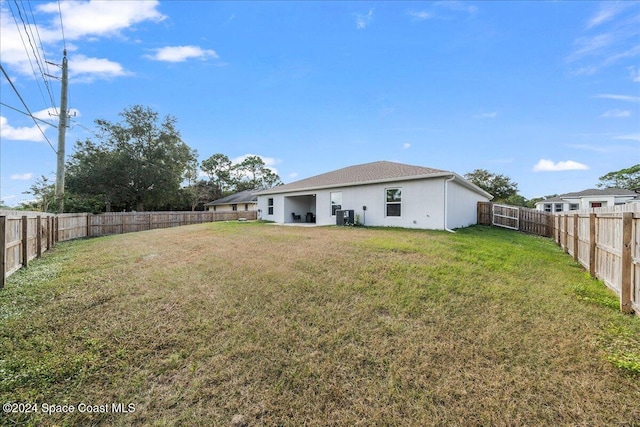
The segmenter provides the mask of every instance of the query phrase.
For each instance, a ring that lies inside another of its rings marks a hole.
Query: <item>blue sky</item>
[[[31,112],[45,121],[58,122],[48,113],[60,104],[60,82],[41,76],[34,52],[51,62],[60,63],[64,46],[68,50],[70,81],[69,108],[75,113],[67,133],[67,157],[77,140],[92,139],[95,119],[120,120],[118,113],[135,104],[148,106],[163,116],[173,115],[184,141],[198,152],[201,161],[218,152],[238,161],[248,154],[259,155],[286,183],[350,165],[387,160],[448,170],[463,174],[479,168],[510,176],[526,198],[593,188],[603,174],[640,163],[640,2],[486,2],[361,2],[62,1],[1,1],[0,63]],[[31,197],[22,193],[42,174],[55,181],[56,154],[31,118],[12,109],[26,110],[5,76],[0,74],[0,199],[12,206]],[[40,127],[54,147],[57,143],[57,129],[40,123]],[[60,75],[59,68],[43,63],[45,74]]]

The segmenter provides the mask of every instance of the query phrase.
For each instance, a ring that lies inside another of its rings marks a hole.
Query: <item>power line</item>
[[[9,8],[12,14],[26,54],[29,61],[36,84],[44,102],[47,104],[40,82],[36,74],[36,71],[30,56],[29,51],[24,39],[14,12],[10,2],[8,2]],[[44,81],[47,82],[39,60],[39,55],[34,48],[28,28],[17,0],[14,1],[20,19],[24,28],[24,32],[26,35],[32,50],[34,57]]]
[[[58,112],[52,89],[50,85],[50,81],[45,78],[46,75],[50,73],[44,47],[39,32],[39,28],[37,24],[36,26],[35,16],[32,9],[30,0],[28,0],[29,8],[31,13],[32,21],[34,25],[38,40],[39,44],[39,52],[41,52],[43,65],[46,71],[43,76],[44,82],[51,101],[55,113],[58,114]]]
[[[34,122],[41,133],[54,152],[58,153],[53,146],[36,120],[24,100],[11,80],[9,76],[2,65],[0,63],[0,69],[4,75],[7,79],[12,88],[20,100],[32,119],[34,119]]]
[[[6,107],[22,114],[30,117],[35,120],[39,121],[52,127],[57,128],[57,126],[44,120],[40,119],[37,117],[31,115],[16,108],[6,104],[0,101],[0,105]]]
[[[64,31],[64,29],[62,17],[61,5],[60,0],[58,0],[58,5],[60,21],[62,37],[63,41],[63,45],[65,52],[66,50],[66,41]]]
[[[79,127],[92,134],[96,137],[99,138],[101,138],[101,136],[97,133],[85,126],[80,123],[76,120],[75,119],[71,119],[72,122],[73,120],[74,125]]]

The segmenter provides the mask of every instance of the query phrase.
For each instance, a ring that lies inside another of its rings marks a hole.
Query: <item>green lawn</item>
[[[251,426],[344,426],[627,425],[640,425],[640,318],[619,314],[617,297],[591,278],[550,240],[487,227],[473,227],[454,233],[407,230],[327,227],[306,228],[254,223],[214,223],[63,243],[24,270],[12,275],[0,296],[0,402],[38,403],[36,414],[0,414],[1,425],[230,426],[235,415]],[[43,414],[52,405],[71,405],[76,412]],[[129,413],[114,413],[111,403],[122,404]],[[87,409],[109,411],[89,414]]]

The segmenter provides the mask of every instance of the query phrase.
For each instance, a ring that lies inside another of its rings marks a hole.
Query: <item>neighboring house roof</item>
[[[368,184],[441,177],[452,177],[458,182],[475,191],[491,199],[490,194],[453,172],[419,166],[409,165],[386,161],[378,161],[371,163],[351,166],[336,170],[258,192],[259,195],[274,194],[297,191],[305,191]]]
[[[567,199],[574,199],[586,197],[609,196],[629,196],[636,197],[637,195],[635,192],[630,190],[617,188],[605,188],[601,189],[589,189],[577,192],[568,193],[557,196],[540,201],[536,203],[564,202]]]
[[[211,202],[205,204],[205,206],[211,206],[232,204],[253,203],[257,203],[257,195],[255,195],[256,190],[246,190],[241,192],[230,195],[220,199],[215,200]]]

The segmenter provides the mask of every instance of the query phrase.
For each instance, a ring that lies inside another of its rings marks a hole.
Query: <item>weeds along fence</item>
[[[4,287],[7,278],[22,267],[28,267],[29,261],[39,257],[58,242],[81,238],[125,233],[217,221],[253,220],[257,219],[257,212],[248,211],[216,212],[209,211],[195,212],[129,212],[107,213],[96,215],[85,213],[55,215],[39,212],[7,211],[0,210],[0,273],[0,289]]]
[[[598,208],[586,210],[555,213],[542,212],[529,209],[495,204],[481,201],[478,205],[478,223],[503,227],[551,238],[589,272],[591,276],[601,280],[619,296],[621,312],[629,313],[633,312],[640,317],[640,202],[606,208]]]
[[[619,296],[621,312],[629,313],[634,312],[640,316],[640,204],[634,203],[615,207],[558,213],[553,215],[554,225],[554,241],[586,269],[592,277],[600,279]]]

